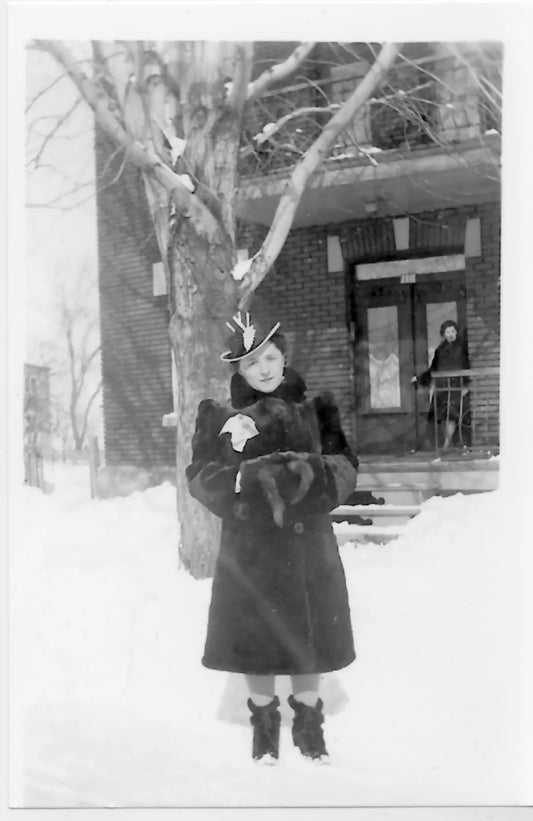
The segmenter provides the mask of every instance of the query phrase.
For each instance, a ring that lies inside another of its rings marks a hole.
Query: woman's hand
[[[416,375],[412,377],[411,382],[414,385],[416,385],[418,381],[418,377]]]

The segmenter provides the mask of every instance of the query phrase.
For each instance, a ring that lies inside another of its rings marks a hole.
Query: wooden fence
[[[27,485],[39,488],[44,491],[49,491],[51,487],[46,481],[45,470],[45,460],[50,468],[50,463],[61,463],[71,465],[87,465],[91,499],[97,497],[97,482],[98,472],[101,465],[101,457],[98,438],[92,436],[87,447],[80,451],[63,450],[54,454],[46,460],[38,446],[34,444],[25,444],[24,449],[24,480]]]
[[[43,462],[42,456],[38,448],[33,445],[26,445],[24,448],[24,480],[26,484],[33,487],[37,487],[44,491],[45,485]]]

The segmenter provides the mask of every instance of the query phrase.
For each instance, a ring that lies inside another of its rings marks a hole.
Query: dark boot
[[[250,697],[246,703],[251,712],[250,722],[253,727],[253,744],[252,755],[255,760],[261,759],[266,755],[272,756],[275,760],[279,758],[279,744],[281,715],[278,709],[280,704],[278,696],[274,696],[273,700],[268,705],[262,706],[257,706]]]
[[[312,759],[318,759],[327,760],[328,755],[325,745],[322,727],[324,721],[322,700],[318,698],[314,707],[308,705],[295,699],[293,695],[289,695],[288,702],[295,714],[293,719],[292,734],[294,743],[300,750],[303,755]]]

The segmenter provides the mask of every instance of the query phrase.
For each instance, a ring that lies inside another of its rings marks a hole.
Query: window
[[[369,374],[370,382],[370,405],[372,409],[393,408],[401,407],[399,356],[398,310],[396,306],[388,306],[368,309]]]

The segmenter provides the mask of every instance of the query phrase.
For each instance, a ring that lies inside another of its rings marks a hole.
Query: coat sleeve
[[[225,420],[221,407],[211,400],[205,400],[199,405],[192,445],[192,461],[185,471],[190,494],[215,515],[223,518],[232,514],[237,498],[235,487],[238,466],[225,463],[222,457],[222,444],[219,432]]]
[[[319,426],[323,464],[330,486],[331,509],[344,502],[356,487],[359,460],[350,447],[342,427],[339,411],[332,394],[328,392],[314,398]]]
[[[438,371],[440,363],[439,362],[439,347],[436,348],[430,367],[417,376],[417,385],[424,387],[428,387],[430,384],[432,379],[431,374],[432,371]]]

